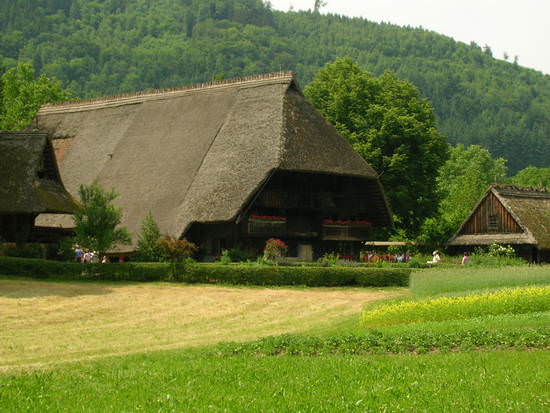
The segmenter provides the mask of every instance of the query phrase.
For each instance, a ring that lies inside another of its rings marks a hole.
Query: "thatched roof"
[[[545,188],[524,187],[512,185],[492,185],[485,194],[480,202],[491,193],[494,194],[523,231],[523,233],[487,234],[463,234],[462,230],[470,218],[476,212],[476,207],[457,232],[449,241],[448,245],[452,246],[471,245],[487,245],[492,243],[509,244],[527,244],[536,245],[540,249],[550,249],[550,195]]]
[[[31,126],[59,138],[54,143],[64,147],[60,164],[61,174],[69,192],[75,193],[79,185],[97,178],[103,187],[113,187],[120,195],[116,203],[124,209],[123,223],[132,233],[137,233],[142,220],[150,210],[162,232],[180,237],[193,222],[217,222],[233,220],[256,191],[275,169],[347,175],[361,177],[369,180],[380,198],[384,199],[376,173],[305,99],[290,71],[183,88],[43,106]],[[47,218],[40,221],[42,225],[64,225],[59,220]],[[379,213],[390,218],[386,203]]]
[[[52,146],[46,134],[9,132],[0,132],[0,214],[36,214],[45,212],[52,213],[71,213],[77,206],[74,200],[64,188],[60,178]]]

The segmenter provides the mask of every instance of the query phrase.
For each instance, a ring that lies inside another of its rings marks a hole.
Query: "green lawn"
[[[323,311],[320,299],[330,298],[336,304],[345,299],[350,309],[360,290],[329,290],[326,297],[323,289],[286,292],[278,289],[241,289],[229,292],[235,304],[249,296],[268,303],[272,294],[311,300],[308,304],[293,305],[290,310],[308,309],[311,319],[299,334],[269,337],[245,343],[229,343],[193,349],[173,349],[55,365],[45,369],[0,372],[0,412],[346,412],[550,412],[550,311],[533,307],[519,313],[506,309],[494,315],[476,314],[463,318],[458,314],[439,321],[407,321],[398,324],[384,323],[372,330],[361,325],[358,311],[342,311],[338,318]],[[452,304],[457,296],[477,295],[513,287],[550,285],[549,267],[507,267],[494,270],[485,268],[448,270],[430,269],[413,273],[410,297],[402,297],[388,289],[385,301],[374,301],[366,306],[366,311],[393,303],[420,303],[447,296]],[[131,301],[136,287],[122,287],[119,297],[111,291],[97,291],[91,302],[80,298],[79,305],[97,305],[100,297],[113,297],[119,307],[122,296]],[[155,291],[173,300],[181,296],[177,289],[157,285]],[[194,302],[193,292],[205,293],[218,290],[188,290],[178,286],[185,295],[185,309]],[[260,310],[254,304],[254,317],[243,319],[238,328],[249,328]],[[278,303],[268,314],[275,322],[282,309]],[[149,287],[141,286],[141,305],[147,301]],[[78,291],[65,291],[69,286],[65,284],[62,291],[72,300]],[[115,308],[105,301],[102,308],[110,314]],[[366,297],[384,295],[382,290],[372,293],[367,291]],[[199,334],[191,330],[181,330],[173,334]],[[270,325],[266,317],[263,327]],[[210,332],[216,325],[209,323]]]
[[[530,412],[539,413],[550,409],[550,371],[540,367],[550,365],[550,351],[517,352],[512,351],[452,353],[445,354],[385,356],[258,357],[208,357],[196,352],[173,351],[123,357],[70,365],[46,371],[0,376],[0,396],[2,411],[11,412],[258,412],[412,412]]]
[[[411,294],[417,298],[441,295],[459,295],[471,292],[478,292],[507,287],[535,285],[550,285],[550,264],[542,266],[526,266],[491,268],[470,268],[440,269],[436,268],[413,273],[410,286]]]

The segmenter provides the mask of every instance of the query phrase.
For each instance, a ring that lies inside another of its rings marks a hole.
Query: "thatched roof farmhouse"
[[[185,236],[200,244],[204,255],[214,255],[237,244],[244,248],[258,248],[269,236],[277,236],[290,243],[291,254],[316,255],[327,249],[353,250],[345,241],[358,243],[368,237],[369,227],[391,225],[390,212],[376,173],[305,99],[291,72],[286,72],[204,84],[196,86],[43,106],[30,128],[51,134],[59,161],[62,177],[69,191],[75,194],[80,184],[89,183],[97,178],[104,187],[113,187],[120,195],[116,202],[124,211],[123,224],[133,233],[135,242],[143,219],[150,210],[163,232],[177,237]],[[66,226],[71,223],[56,216],[41,216],[38,221],[43,226]],[[336,241],[330,246],[323,241]]]
[[[52,145],[46,134],[38,133],[31,133],[9,132],[0,132],[0,238],[6,241],[27,241],[31,234],[35,218],[39,213],[68,214],[72,213],[77,206],[74,200],[64,187],[61,181]]]
[[[457,232],[448,242],[448,246],[462,248],[488,245],[493,243],[514,245],[526,259],[536,261],[543,260],[550,261],[550,195],[545,188],[522,187],[513,185],[492,185],[487,191]]]

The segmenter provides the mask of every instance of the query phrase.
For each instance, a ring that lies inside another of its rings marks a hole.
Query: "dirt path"
[[[73,361],[105,356],[212,344],[223,341],[246,341],[263,336],[300,331],[328,323],[336,318],[358,312],[366,302],[403,294],[401,290],[365,289],[303,289],[231,288],[212,286],[190,286],[167,284],[122,285],[0,280],[0,370],[45,365],[58,362]]]

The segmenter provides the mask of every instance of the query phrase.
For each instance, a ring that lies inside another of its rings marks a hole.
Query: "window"
[[[497,232],[498,230],[498,216],[496,215],[489,215],[488,220],[488,231],[491,232]]]
[[[277,235],[281,235],[285,234],[287,226],[287,221],[286,217],[272,216],[263,216],[255,214],[250,216],[248,223],[248,232],[251,234]]]

